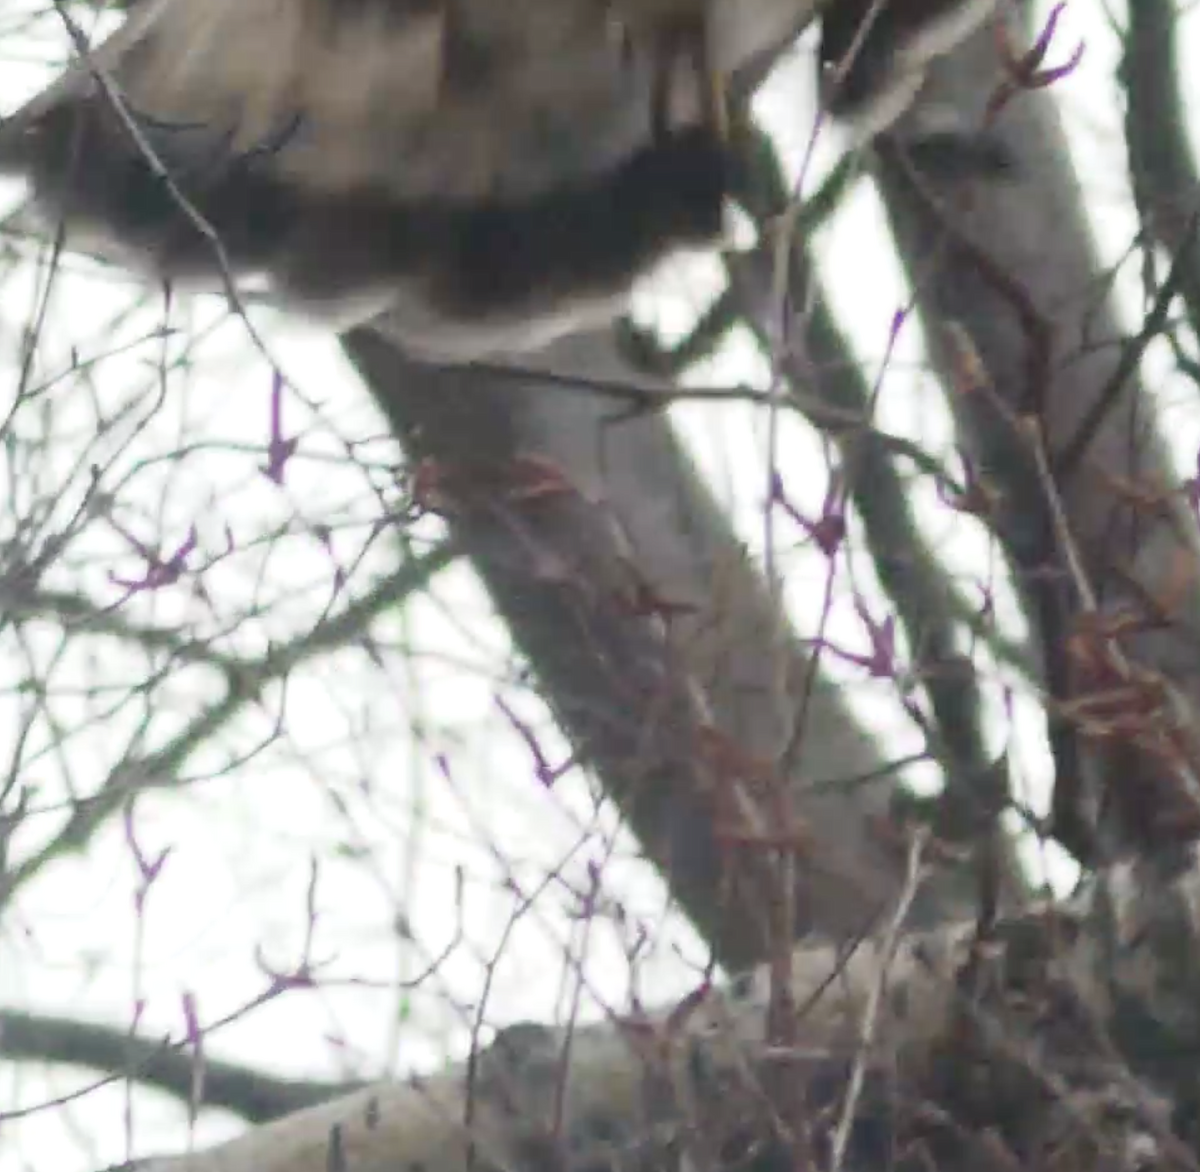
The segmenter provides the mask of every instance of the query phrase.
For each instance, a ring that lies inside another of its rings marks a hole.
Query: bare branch
[[[1177,259],[1179,291],[1186,304],[1193,334],[1200,337],[1200,252],[1197,248],[1194,221],[1200,202],[1200,181],[1189,137],[1184,104],[1180,90],[1180,53],[1177,34],[1182,12],[1175,0],[1150,0],[1129,7],[1121,74],[1127,96],[1125,128],[1133,190],[1140,221],[1153,243],[1173,254],[1185,254]]]
[[[197,1086],[197,1059],[185,1045],[133,1035],[128,1031],[72,1019],[0,1009],[0,1060],[50,1063],[85,1067],[98,1072],[123,1076],[191,1102]],[[197,1106],[225,1109],[252,1123],[266,1122],[358,1089],[352,1084],[279,1078],[235,1063],[203,1057],[202,1099]]]
[[[44,846],[0,873],[0,904],[4,903],[52,862],[68,852],[81,851],[105,823],[139,790],[150,787],[170,787],[180,783],[179,775],[190,755],[230,725],[246,708],[260,700],[270,686],[286,678],[298,666],[358,638],[373,618],[427,587],[431,578],[456,555],[449,544],[424,556],[405,562],[398,571],[379,582],[368,593],[293,641],[272,650],[261,662],[247,663],[232,658],[224,661],[224,695],[193,717],[169,742],[150,752],[125,757],[91,795],[77,799],[63,825]],[[187,649],[171,648],[172,655],[187,663],[195,661]]]

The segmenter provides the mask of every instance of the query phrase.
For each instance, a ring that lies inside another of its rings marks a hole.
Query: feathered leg
[[[928,67],[937,58],[949,52],[983,24],[996,9],[999,0],[828,0],[821,16],[820,63],[825,104],[834,115],[850,127],[861,142],[887,129],[909,106],[922,87]]]
[[[608,17],[617,30],[630,59],[643,47],[649,56],[651,73],[650,122],[654,141],[665,142],[677,127],[675,114],[676,88],[682,76],[694,83],[699,109],[700,124],[719,141],[726,142],[728,134],[728,115],[724,81],[717,68],[712,53],[710,0],[605,0]]]
[[[653,81],[651,113],[653,133],[657,141],[665,141],[671,130],[671,107],[673,87],[681,67],[690,72],[698,93],[701,123],[723,143],[728,137],[728,113],[724,82],[713,61],[708,10],[689,10],[663,19],[657,23],[652,33]]]

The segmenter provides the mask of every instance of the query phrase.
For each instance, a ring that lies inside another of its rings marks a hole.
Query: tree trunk
[[[1180,492],[1140,378],[1139,358],[1163,325],[1172,290],[1165,289],[1138,336],[1126,340],[1114,315],[1053,96],[1045,90],[1017,94],[987,126],[985,112],[1003,77],[991,30],[937,65],[922,99],[879,147],[877,175],[898,245],[917,293],[935,363],[945,379],[968,446],[998,491],[999,506],[992,519],[1016,566],[1040,627],[1056,760],[1055,832],[1085,862],[1168,837],[1192,838],[1200,828],[1200,741],[1194,719],[1200,688],[1194,667],[1200,629],[1196,526]],[[1049,65],[1061,64],[1072,46],[1051,42]]]
[[[773,764],[785,746],[811,664],[785,630],[764,584],[661,413],[630,415],[627,399],[605,394],[596,384],[631,382],[608,335],[574,339],[543,356],[539,365],[564,375],[449,369],[408,363],[387,343],[366,332],[347,337],[347,349],[412,458],[430,460],[453,487],[449,513],[454,531],[534,670],[557,717],[720,960],[736,968],[762,960],[772,938],[789,945],[793,932],[772,920],[778,882],[765,863],[789,802],[796,825],[796,930],[816,929],[844,940],[863,930],[896,887],[903,861],[871,828],[886,815],[893,784],[880,747],[850,713],[836,687],[818,676],[812,690],[801,776],[776,785]],[[522,492],[518,458],[533,456],[560,470],[564,482]],[[874,782],[850,788],[835,783],[872,777]]]

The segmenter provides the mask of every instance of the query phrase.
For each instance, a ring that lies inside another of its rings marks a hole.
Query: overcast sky
[[[245,1005],[265,985],[261,954],[280,969],[295,961],[304,936],[311,857],[320,856],[317,949],[333,979],[320,992],[290,995],[213,1034],[208,1052],[294,1075],[365,1076],[430,1064],[460,1048],[486,966],[508,930],[514,903],[496,859],[507,859],[528,889],[556,866],[564,875],[516,926],[496,972],[487,1020],[496,1023],[627,1004],[630,976],[618,929],[580,925],[571,912],[593,864],[616,854],[604,877],[651,929],[658,947],[637,969],[647,998],[689,985],[704,955],[644,868],[621,860],[632,848],[570,777],[549,792],[532,781],[528,749],[496,697],[518,710],[560,762],[568,755],[539,706],[512,676],[508,642],[472,577],[459,566],[385,630],[412,653],[377,665],[356,649],[295,673],[285,695],[219,741],[223,752],[254,745],[285,710],[284,735],[248,767],[222,777],[223,759],[189,762],[214,773],[181,798],[139,802],[135,831],[139,850],[170,853],[139,922],[131,913],[137,886],[129,842],[119,822],[84,856],[49,868],[0,926],[0,1003],[129,1024],[139,1003],[141,1031],[181,1036],[185,995],[195,994],[203,1024]],[[383,438],[347,467],[344,440],[382,434],[382,426],[330,339],[255,311],[272,353],[313,407],[285,394],[285,426],[303,439],[283,490],[259,473],[274,385],[269,364],[214,302],[173,305],[168,323],[180,336],[161,340],[162,304],[136,309],[137,288],[71,261],[72,276],[58,279],[37,372],[47,383],[80,356],[110,355],[48,396],[59,446],[46,453],[45,485],[62,485],[64,503],[81,482],[72,466],[95,423],[95,402],[134,402],[140,429],[111,439],[129,527],[170,549],[196,524],[204,549],[221,549],[228,526],[238,549],[204,576],[214,606],[178,590],[130,602],[138,619],[210,630],[269,599],[272,609],[227,638],[247,654],[308,624],[333,597],[335,565],[354,565],[351,590],[394,564],[395,547],[368,541],[376,502],[369,491],[391,449]],[[888,362],[879,399],[879,425],[944,453],[951,429],[923,367],[920,329],[910,321],[890,349],[893,318],[908,298],[871,189],[862,183],[819,244],[831,293],[871,378]],[[1117,44],[1099,0],[1070,0],[1059,43],[1088,45],[1081,67],[1059,88],[1105,257],[1120,257],[1137,230],[1127,195],[1115,74]],[[178,1147],[188,1128],[180,1109],[141,1097],[131,1117],[119,1085],[2,1130],[0,1172],[26,1167],[83,1172],[124,1158],[131,1130],[137,1151]],[[766,427],[761,409],[686,404],[674,416],[753,551],[762,549]],[[14,753],[21,706],[10,689],[35,660],[55,678],[119,684],[140,669],[93,646],[63,653],[49,631],[31,647],[0,647],[0,746]],[[134,730],[130,712],[95,726],[96,702],[65,693],[62,710],[86,727],[32,779],[47,809],[66,798],[68,781],[91,788]],[[676,330],[711,291],[711,263],[673,263],[637,299],[640,313]],[[22,335],[40,298],[40,269],[26,262],[0,284],[0,385],[16,385]],[[940,547],[968,584],[984,579],[1004,596],[987,543],[915,486]],[[822,446],[789,418],[779,448],[791,500],[815,515],[827,488]],[[111,567],[134,573],[126,540],[99,527],[54,584],[112,596]],[[804,68],[778,78],[762,97],[762,110],[797,158],[814,119]],[[796,626],[810,632],[825,561],[792,541],[779,558]],[[1030,803],[1043,800],[1046,765],[1033,699],[1018,696],[1011,748]],[[0,103],[8,110],[37,84],[45,48],[6,37],[0,14]],[[77,1075],[0,1066],[0,1109],[32,1105],[83,1082]],[[889,690],[840,665],[863,713],[901,747],[916,744]],[[693,378],[703,384],[763,381],[762,363],[739,342]],[[213,686],[200,672],[177,680],[177,711],[162,713],[153,735],[165,738]],[[419,993],[397,989],[452,941],[460,916],[465,942]],[[1181,408],[1171,418],[1181,460],[1194,466],[1200,417]],[[839,605],[830,635],[844,647],[864,646],[851,607]],[[205,1116],[192,1134],[198,1144],[232,1131],[233,1121]],[[1171,403],[1169,364],[1152,354],[1156,391]],[[414,533],[420,549],[437,543],[439,528],[426,523]],[[281,525],[289,534],[265,549],[252,539]],[[1138,291],[1134,272],[1120,288],[1132,313]],[[818,151],[809,190],[835,152]],[[312,537],[318,523],[333,527],[329,546]],[[37,825],[15,847],[36,850]],[[412,939],[392,930],[402,916]]]

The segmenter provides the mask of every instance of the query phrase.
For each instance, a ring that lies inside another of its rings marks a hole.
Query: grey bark
[[[542,357],[541,366],[563,377],[416,366],[371,333],[349,335],[345,346],[411,457],[428,460],[460,483],[449,510],[456,538],[482,577],[565,729],[721,961],[738,968],[762,959],[770,941],[787,945],[793,930],[815,929],[843,939],[863,931],[896,886],[902,861],[872,825],[885,817],[893,784],[880,748],[847,709],[836,688],[818,675],[813,684],[799,769],[784,787],[773,764],[787,743],[811,665],[787,632],[767,589],[660,413],[630,417],[627,402],[596,387],[629,380],[607,335],[575,339]],[[796,819],[796,923],[779,924],[778,867],[766,865],[789,830],[778,811],[791,808]],[[534,455],[561,469],[566,487],[529,499],[504,485],[517,457]]]
[[[1172,257],[1184,256],[1179,285],[1194,335],[1200,327],[1200,267],[1197,263],[1195,218],[1200,206],[1200,178],[1191,146],[1185,102],[1180,90],[1180,65],[1179,28],[1182,12],[1175,0],[1147,0],[1129,7],[1121,72],[1126,92],[1126,139],[1133,190],[1140,221],[1149,234],[1150,252],[1156,246]]]
[[[1195,1168],[1195,1047],[1199,1044],[1200,880],[1195,853],[1106,871],[1070,906],[1034,908],[979,937],[973,925],[947,925],[930,934],[904,935],[905,912],[922,873],[916,849],[887,923],[848,958],[829,946],[797,950],[792,967],[793,1045],[780,1047],[769,1034],[770,983],[762,972],[727,990],[701,989],[685,1004],[564,1034],[535,1026],[513,1026],[467,1064],[435,1077],[374,1087],[272,1123],[209,1151],[141,1162],[142,1172],[397,1172],[418,1167],[437,1172],[488,1166],[502,1169],[657,1167],[679,1160],[713,1169],[736,1153],[755,1172],[813,1166],[868,1171],[884,1166],[972,1170],[1087,1168],[1099,1172]]]
[[[879,148],[876,172],[897,242],[916,289],[938,365],[969,444],[1001,493],[995,524],[1022,575],[1041,629],[1059,767],[1058,830],[1083,857],[1173,834],[1194,834],[1197,818],[1195,705],[1200,689],[1195,669],[1200,598],[1195,586],[1197,539],[1140,382],[1138,358],[1161,325],[1166,298],[1137,337],[1125,339],[1113,313],[1051,87],[1017,95],[986,128],[985,111],[1003,77],[994,37],[989,31],[934,68],[926,95]],[[1110,730],[1124,694],[1154,705],[1158,725]],[[1082,632],[1099,665],[1088,674],[1066,658],[1068,639]],[[1096,836],[1094,806],[1115,800],[1116,814]],[[1145,621],[1116,638],[1107,624],[1129,614]],[[1066,707],[1112,695],[1117,711]],[[1047,64],[1062,64],[1073,46],[1055,40]],[[1081,775],[1089,778],[1088,793],[1078,792]]]

